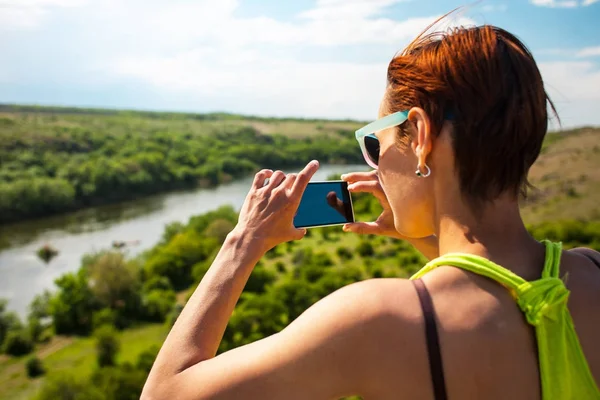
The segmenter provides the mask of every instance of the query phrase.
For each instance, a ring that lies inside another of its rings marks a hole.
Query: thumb
[[[382,229],[377,223],[373,222],[354,222],[356,223],[351,223],[343,225],[343,231],[348,232],[360,234],[381,234]]]
[[[294,229],[292,235],[292,240],[299,240],[303,238],[306,234],[306,229]]]

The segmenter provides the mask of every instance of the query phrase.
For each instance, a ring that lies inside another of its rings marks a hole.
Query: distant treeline
[[[295,168],[315,158],[324,163],[357,163],[362,159],[352,131],[338,130],[336,134],[324,134],[302,138],[291,138],[281,135],[262,135],[252,127],[231,125],[224,130],[202,134],[156,129],[149,125],[135,125],[143,119],[124,116],[113,118],[90,116],[88,125],[82,126],[53,116],[49,122],[31,123],[32,117],[0,116],[0,223],[44,216],[89,206],[129,199],[174,189],[213,186],[251,173],[261,168]],[[10,106],[12,112],[26,107]]]
[[[237,114],[222,112],[200,113],[173,112],[163,111],[121,110],[114,109],[49,106],[6,104],[0,104],[0,112],[19,113],[32,113],[63,114],[86,114],[99,116],[116,115],[132,115],[145,118],[164,119],[193,119],[205,121],[256,121],[273,122],[286,121],[309,122],[317,123],[322,122],[330,122],[334,121],[329,119],[288,117],[268,117]],[[346,119],[340,119],[335,121],[342,122],[354,122],[354,120]]]

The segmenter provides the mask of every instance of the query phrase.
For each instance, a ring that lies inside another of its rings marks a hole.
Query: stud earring
[[[431,175],[431,170],[427,164],[424,164],[426,171],[427,172],[423,173],[422,174],[420,166],[417,166],[417,171],[416,169],[415,174],[419,177],[425,178]]]

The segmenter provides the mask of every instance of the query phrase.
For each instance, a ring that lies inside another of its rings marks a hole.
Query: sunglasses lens
[[[368,155],[372,162],[376,165],[378,164],[380,147],[379,141],[375,135],[371,134],[364,137],[364,142],[366,151]]]

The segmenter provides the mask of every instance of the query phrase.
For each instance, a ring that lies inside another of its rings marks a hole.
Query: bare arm
[[[238,225],[227,238],[214,262],[183,310],[163,345],[149,375],[142,394],[142,399],[265,399],[269,398],[304,399],[334,398],[354,394],[367,394],[380,385],[374,384],[373,357],[377,357],[377,347],[381,339],[373,336],[374,321],[380,320],[381,304],[370,304],[365,287],[368,283],[351,285],[318,302],[281,333],[214,357],[232,311],[255,264],[264,253],[278,243],[303,237],[305,232],[294,228],[292,221],[304,188],[317,168],[317,164],[309,165],[297,176],[285,176],[281,172],[261,171],[257,176],[240,214]],[[270,183],[264,187],[266,177],[270,177]],[[377,292],[368,288],[369,293]]]

